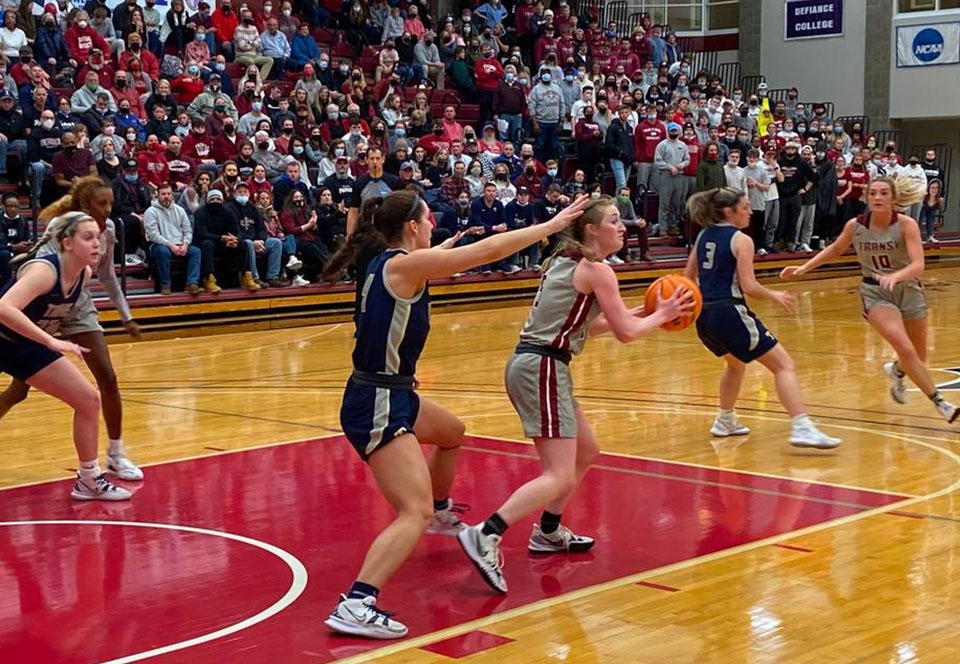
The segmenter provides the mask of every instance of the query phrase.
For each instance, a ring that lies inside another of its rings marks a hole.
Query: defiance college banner
[[[842,36],[843,32],[843,0],[785,0],[785,40]]]
[[[897,67],[911,67],[945,65],[960,63],[960,22],[944,22],[936,24],[903,26],[897,26]]]

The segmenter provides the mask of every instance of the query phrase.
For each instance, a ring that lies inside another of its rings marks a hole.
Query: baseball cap
[[[207,192],[206,200],[209,202],[216,199],[223,201],[224,197],[222,192],[218,189],[212,189]]]
[[[138,163],[136,159],[131,158],[123,161],[123,169],[129,169],[131,168],[136,169],[138,168]]]
[[[493,122],[489,121],[483,125],[483,131],[490,129],[496,130],[497,129],[497,125]]]
[[[414,165],[413,162],[409,161],[405,161],[400,165],[400,170],[410,170],[414,169]]]
[[[14,98],[12,94],[9,90],[3,89],[5,90],[0,91],[0,99],[12,99]]]
[[[335,162],[339,162],[341,161],[345,162],[349,162],[349,158],[345,155],[341,155],[337,157],[336,156]]]
[[[524,186],[521,186],[517,188],[517,194],[529,194],[530,192],[528,187]]]
[[[675,122],[671,122],[668,126],[668,131],[681,131],[682,129],[681,125]]]

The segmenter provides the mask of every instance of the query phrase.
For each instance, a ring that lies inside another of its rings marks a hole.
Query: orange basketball
[[[662,325],[663,330],[676,331],[683,330],[694,322],[701,313],[703,302],[702,295],[696,283],[680,274],[668,274],[657,279],[647,288],[644,305],[647,312],[652,312],[656,310],[658,297],[665,299],[671,297],[678,287],[682,287],[692,293],[694,298],[694,309],[692,313],[677,318]]]

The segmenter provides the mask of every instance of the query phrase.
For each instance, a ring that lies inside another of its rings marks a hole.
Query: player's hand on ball
[[[56,339],[48,346],[52,350],[63,354],[67,354],[71,353],[82,359],[84,353],[89,352],[89,349],[74,343],[65,340]]]
[[[803,273],[801,266],[788,266],[783,268],[780,274],[780,278],[784,280],[789,280],[789,279],[801,276]]]
[[[677,288],[669,298],[664,299],[658,295],[658,300],[657,311],[664,313],[666,320],[670,321],[692,312],[694,308],[694,303],[693,294],[688,290],[684,288]]]

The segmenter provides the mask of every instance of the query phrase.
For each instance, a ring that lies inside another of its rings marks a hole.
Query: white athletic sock
[[[813,425],[809,418],[806,414],[799,414],[791,418],[791,422],[793,427],[813,427]]]
[[[89,461],[80,461],[79,474],[81,479],[85,481],[92,481],[101,474],[101,471],[96,458]]]
[[[735,418],[735,409],[725,410],[720,408],[719,413],[719,418],[722,420],[731,420]]]
[[[108,444],[108,455],[113,456],[125,456],[125,452],[123,440],[122,438],[114,439],[110,438]]]

